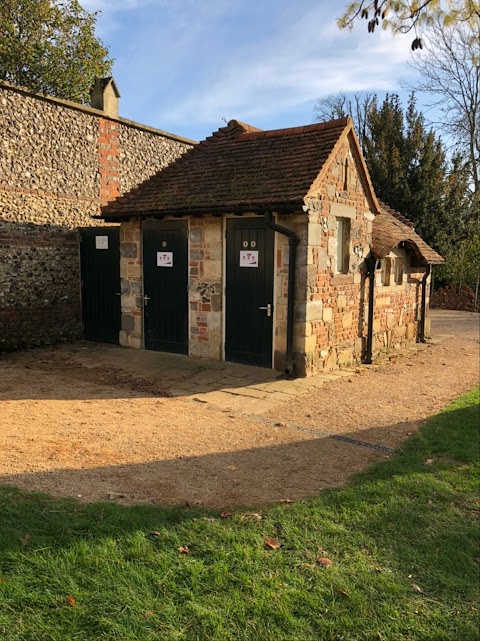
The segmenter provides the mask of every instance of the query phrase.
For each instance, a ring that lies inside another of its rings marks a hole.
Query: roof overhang
[[[197,218],[210,215],[218,217],[229,214],[240,215],[251,213],[259,215],[264,215],[267,210],[273,213],[288,214],[301,213],[303,201],[299,200],[298,202],[274,202],[262,204],[260,203],[247,203],[240,205],[235,205],[207,206],[203,207],[157,210],[142,212],[138,212],[124,213],[116,215],[112,212],[103,215],[93,216],[93,218],[113,223],[126,222],[130,220],[161,219],[168,217],[192,217]]]

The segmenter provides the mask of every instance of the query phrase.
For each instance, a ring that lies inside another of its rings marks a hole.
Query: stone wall
[[[45,225],[38,226],[31,223],[20,224],[0,221],[0,351],[16,346],[49,344],[53,340],[68,340],[79,336],[78,320],[80,313],[78,265],[78,233],[74,230],[68,230]],[[73,262],[72,269],[64,268]]]
[[[72,233],[75,228],[105,223],[95,221],[92,216],[98,214],[100,205],[142,181],[190,148],[192,142],[126,120],[106,118],[101,111],[73,103],[35,95],[0,81],[0,350],[80,337],[81,329],[79,286],[79,256],[77,235]]]
[[[223,274],[222,270],[223,260],[223,222],[221,218],[205,217],[190,220],[189,237],[189,299],[190,311],[189,352],[192,356],[207,357],[219,360],[222,358],[222,290]]]
[[[374,206],[369,200],[369,190],[359,165],[352,137],[350,137],[329,164],[318,183],[314,184],[306,200],[308,207],[308,232],[305,282],[306,288],[306,307],[297,305],[296,346],[297,372],[302,375],[309,375],[319,371],[360,363],[365,350],[368,316],[368,285],[364,260],[370,250]],[[407,261],[404,282],[387,296],[382,296],[376,286],[375,317],[374,321],[375,349],[402,345],[416,336],[420,290],[417,279],[423,277],[424,268],[410,268]],[[344,218],[349,221],[350,231],[348,246],[348,273],[335,273],[336,235],[336,218]]]
[[[141,349],[144,343],[143,328],[143,279],[141,245],[141,224],[138,220],[126,223],[122,223],[120,227],[120,266],[121,288],[121,329],[119,339],[120,344],[125,347],[131,347],[137,349]]]

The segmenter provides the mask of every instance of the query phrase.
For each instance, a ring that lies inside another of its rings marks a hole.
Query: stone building
[[[192,141],[118,117],[119,93],[112,78],[99,80],[92,93],[92,107],[34,94],[27,90],[0,81],[0,350],[81,337],[79,252],[78,227],[99,224],[92,216],[99,213],[101,204],[129,190],[175,159],[192,146]]]
[[[103,207],[101,218],[108,223],[120,223],[122,329],[119,342],[125,347],[155,349],[266,366],[303,375],[369,360],[379,349],[391,349],[424,337],[428,332],[427,306],[430,265],[443,261],[415,232],[409,221],[377,200],[350,118],[325,123],[265,132],[234,120],[132,190]]]

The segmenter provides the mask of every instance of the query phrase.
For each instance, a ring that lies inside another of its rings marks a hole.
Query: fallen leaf
[[[434,460],[432,459],[427,459],[424,463],[424,465],[429,466],[431,466],[433,464]]]
[[[234,514],[231,512],[227,511],[223,511],[222,513],[221,511],[220,517],[225,519],[230,517]]]
[[[425,593],[423,589],[421,587],[414,583],[412,583],[411,586],[414,591],[420,594],[425,595]]]
[[[146,610],[144,614],[147,616],[153,616],[157,614],[156,611],[150,610]]]
[[[278,549],[282,546],[279,540],[275,538],[266,537],[265,539],[264,537],[264,542],[267,548],[274,550],[274,549]]]
[[[263,517],[262,516],[261,514],[257,513],[247,513],[241,517],[243,521],[244,520],[250,520],[261,521]]]
[[[0,583],[3,583],[7,582],[7,579],[0,577]]]
[[[65,597],[66,603],[70,606],[74,606],[76,603],[76,598],[71,595],[69,595]]]
[[[280,422],[276,422],[275,425],[277,427],[285,427],[287,426],[286,422],[282,421],[278,421]]]
[[[189,553],[189,548],[186,546],[180,546],[179,545],[178,550],[181,554],[185,554],[188,555]]]
[[[235,471],[239,468],[233,465],[228,465],[225,469],[226,470],[231,471]]]
[[[156,537],[156,536],[160,536],[161,534],[161,532],[157,530],[154,530],[149,533],[150,535]]]
[[[316,560],[317,563],[323,566],[329,566],[333,564],[333,562],[329,559],[325,557],[318,557]]]

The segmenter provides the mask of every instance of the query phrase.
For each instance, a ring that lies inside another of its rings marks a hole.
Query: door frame
[[[222,293],[222,307],[223,311],[222,318],[222,361],[226,361],[226,277],[227,255],[227,244],[226,240],[227,230],[227,219],[246,219],[251,218],[257,220],[265,217],[250,213],[239,216],[234,214],[227,214],[223,216],[222,225],[222,237],[223,243],[222,260],[223,264],[222,269],[222,278],[223,282]],[[277,232],[274,232],[273,261],[273,282],[272,286],[273,302],[272,300],[274,312],[272,323],[272,357],[271,368],[274,369],[275,349],[275,338],[277,326],[276,318],[277,300],[277,266],[276,262],[277,250]],[[277,215],[273,213],[273,220],[277,222]]]
[[[189,286],[190,278],[190,226],[191,216],[186,216],[176,217],[170,215],[160,219],[154,218],[147,218],[140,221],[140,243],[142,296],[142,349],[146,350],[145,343],[146,336],[145,325],[145,303],[144,299],[145,293],[145,282],[144,271],[145,267],[144,254],[144,224],[153,222],[160,223],[164,223],[177,222],[181,221],[186,222],[187,250],[187,330],[186,335],[187,349],[186,356],[191,356],[191,352],[190,347],[191,343],[190,338],[191,318],[190,299],[190,290]]]

